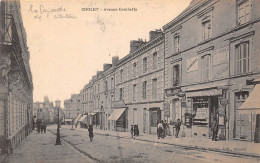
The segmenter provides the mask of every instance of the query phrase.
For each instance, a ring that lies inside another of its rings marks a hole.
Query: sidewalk
[[[66,143],[66,142],[62,141],[62,145],[55,145],[56,140],[56,136],[47,131],[45,134],[40,134],[35,131],[34,131],[14,150],[13,154],[10,155],[6,158],[4,162],[7,163],[36,163],[40,162],[43,163],[47,163],[51,162],[58,163],[82,162],[92,162],[94,161],[85,156]]]
[[[258,143],[242,141],[235,140],[225,141],[212,141],[211,139],[203,138],[195,137],[197,138],[191,137],[185,137],[175,138],[175,136],[166,136],[166,138],[162,139],[157,139],[157,135],[148,135],[144,135],[136,136],[135,139],[149,142],[167,144],[177,146],[184,148],[202,150],[212,151],[224,153],[228,154],[239,155],[247,156],[251,157],[260,158],[260,144]],[[123,138],[131,139],[131,137],[130,132],[118,132],[103,130],[96,130],[98,129],[94,130],[94,134],[98,134],[102,135],[113,136]],[[77,128],[75,129],[87,132],[88,132],[87,129],[81,128]]]

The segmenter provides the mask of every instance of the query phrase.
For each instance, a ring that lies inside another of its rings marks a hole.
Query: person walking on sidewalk
[[[45,121],[43,123],[43,130],[45,134],[46,132],[47,125]]]
[[[131,138],[135,139],[135,125],[131,125],[131,131],[130,129],[131,134]]]
[[[158,139],[162,138],[163,126],[161,122],[159,122],[157,126],[157,129]]]
[[[180,129],[181,123],[180,119],[177,119],[177,121],[175,125],[176,133],[176,138],[178,138],[178,136]]]
[[[162,120],[163,129],[162,138],[165,138],[166,136],[166,120],[164,121]]]
[[[93,140],[94,135],[93,132],[93,126],[91,125],[89,125],[89,129],[88,127],[90,141],[91,143]]]
[[[218,129],[218,124],[217,117],[214,117],[213,120],[212,124],[212,128],[211,129],[213,133],[212,137],[212,141],[217,141]]]

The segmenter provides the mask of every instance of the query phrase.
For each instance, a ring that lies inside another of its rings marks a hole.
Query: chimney
[[[118,64],[119,58],[118,56],[113,56],[112,59],[112,66],[114,67]]]
[[[138,40],[134,40],[130,41],[130,53],[131,53],[138,49],[138,47],[140,47],[144,42],[139,38]]]
[[[149,33],[149,41],[150,41],[159,36],[163,34],[162,33],[161,29],[153,31],[151,31]]]
[[[48,96],[44,96],[44,103],[49,103],[49,99]]]
[[[98,76],[104,71],[97,71],[97,75],[95,76]]]
[[[112,66],[112,64],[103,64],[103,72],[104,72],[111,68]]]

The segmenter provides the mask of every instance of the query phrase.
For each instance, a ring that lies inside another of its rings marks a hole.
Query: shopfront
[[[157,134],[157,125],[161,120],[161,112],[160,108],[151,108],[149,109],[150,119],[150,132],[148,133],[153,134]]]
[[[224,99],[223,98],[222,90],[220,89],[210,89],[208,90],[199,91],[193,92],[188,92],[185,100],[182,101],[182,121],[184,125],[187,128],[186,131],[187,132],[186,135],[190,135],[192,137],[203,137],[208,138],[212,136],[212,130],[211,132],[212,123],[214,118],[218,118],[217,119],[219,126],[219,131],[218,135],[222,134],[221,136],[224,140],[225,135],[225,131],[226,125],[225,127],[226,108],[222,105],[220,104],[220,100]]]
[[[113,125],[112,129],[115,131],[127,131],[127,108],[116,108],[118,109],[114,109],[110,116],[108,117],[108,121],[110,121]]]
[[[245,140],[250,141],[256,141],[257,137],[259,140],[259,129],[257,130],[258,132],[256,132],[256,130],[258,125],[258,129],[260,125],[259,122],[260,122],[258,118],[258,121],[256,116],[260,114],[260,105],[259,101],[260,97],[259,91],[260,93],[260,84],[256,84],[251,93],[244,91],[237,92],[235,93],[236,101],[236,120],[235,135],[235,139]]]

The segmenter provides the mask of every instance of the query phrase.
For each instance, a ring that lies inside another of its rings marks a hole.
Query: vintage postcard
[[[0,0],[0,163],[24,163],[119,162],[151,162],[155,163],[182,162],[246,162],[255,163],[260,162],[260,15],[260,0],[254,0],[87,0]]]

